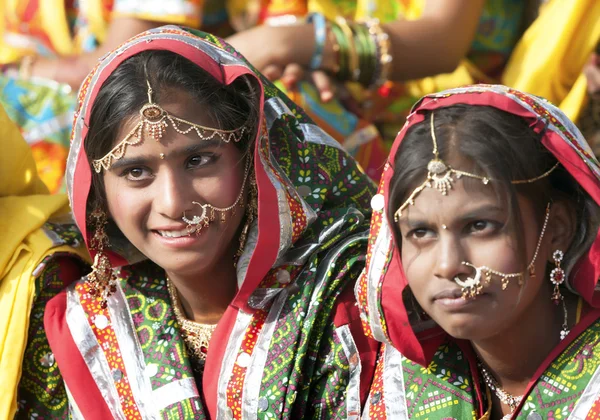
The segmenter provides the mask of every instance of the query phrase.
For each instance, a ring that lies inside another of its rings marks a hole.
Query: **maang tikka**
[[[413,191],[405,202],[394,212],[394,221],[398,223],[403,212],[408,206],[413,205],[418,194],[427,188],[437,189],[443,195],[447,195],[452,188],[454,182],[464,176],[481,181],[483,185],[488,185],[492,180],[487,177],[456,169],[448,165],[440,158],[439,153],[434,121],[434,112],[430,113],[430,130],[433,146],[433,157],[427,165],[427,176],[424,182]],[[493,275],[500,277],[502,284],[502,290],[506,289],[511,279],[518,279],[519,285],[522,285],[525,272],[515,273],[503,273],[486,266],[476,266],[463,260],[462,264],[475,269],[475,275],[464,280],[455,276],[454,280],[461,288],[463,298],[473,298],[481,294],[484,286],[490,283]],[[527,267],[527,272],[531,277],[535,276],[534,264],[537,258],[550,215],[550,204],[548,204],[543,226],[532,261]],[[548,170],[539,176],[530,179],[510,181],[513,185],[533,183],[548,176],[559,166],[559,161]]]
[[[124,155],[128,146],[133,146],[142,143],[144,139],[144,132],[148,133],[155,141],[160,141],[169,125],[178,133],[185,135],[193,131],[196,133],[201,140],[211,140],[216,137],[227,144],[232,141],[236,143],[242,140],[247,130],[246,124],[232,130],[225,130],[203,126],[175,116],[171,114],[159,105],[153,102],[153,90],[148,79],[147,81],[148,89],[148,102],[139,110],[140,120],[132,130],[128,133],[126,137],[122,140],[103,157],[92,162],[95,172],[100,173],[102,169],[107,170],[111,167],[113,161],[121,159]],[[165,158],[162,154],[161,159]]]
[[[104,251],[109,246],[108,237],[106,233],[105,228],[108,222],[107,215],[100,207],[96,207],[90,215],[92,222],[89,224],[94,226],[94,233],[90,242],[90,249],[95,252],[94,261],[92,267],[92,272],[87,275],[87,280],[90,285],[89,293],[93,296],[100,299],[100,305],[103,309],[107,307],[107,299],[116,291],[117,285],[117,278],[113,271],[109,258]]]

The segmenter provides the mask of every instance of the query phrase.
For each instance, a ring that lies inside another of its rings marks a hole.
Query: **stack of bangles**
[[[392,61],[391,46],[388,34],[382,28],[378,20],[374,19],[364,23],[350,22],[340,16],[333,21],[328,21],[322,14],[314,13],[307,18],[307,22],[313,23],[315,32],[315,40],[316,46],[310,64],[311,70],[317,70],[322,68],[325,45],[329,36],[334,46],[333,49],[337,56],[335,69],[329,69],[338,80],[357,82],[368,88],[375,88],[384,84],[388,79]]]

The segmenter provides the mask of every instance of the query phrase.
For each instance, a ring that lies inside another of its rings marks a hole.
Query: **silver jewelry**
[[[484,380],[487,385],[496,395],[501,402],[510,407],[512,414],[520,404],[523,398],[523,395],[519,396],[515,396],[502,389],[492,374],[486,369],[481,360],[478,359],[478,367],[482,374]],[[562,303],[564,315],[562,327],[560,333],[560,338],[561,342],[569,333],[568,326],[568,311],[564,299],[562,299]],[[512,416],[508,416],[509,420]]]
[[[523,395],[515,396],[502,389],[499,384],[493,376],[484,366],[482,362],[478,360],[478,367],[482,374],[484,380],[486,384],[495,394],[502,403],[508,406],[511,410],[511,415],[520,404],[524,396]]]

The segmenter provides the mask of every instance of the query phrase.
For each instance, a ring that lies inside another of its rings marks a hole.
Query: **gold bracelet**
[[[349,48],[349,58],[351,81],[357,81],[360,76],[359,60],[355,45],[354,36],[351,28],[348,24],[345,18],[337,15],[336,21],[340,27],[345,36],[348,40]]]
[[[36,56],[30,55],[25,55],[21,60],[19,65],[18,74],[20,79],[27,80],[31,78],[32,74],[32,69],[36,59]]]

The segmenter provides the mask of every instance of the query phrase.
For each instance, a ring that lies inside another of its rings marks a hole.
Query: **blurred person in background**
[[[378,179],[389,147],[414,102],[423,95],[443,89],[481,82],[499,82],[546,98],[560,106],[570,118],[577,120],[586,102],[585,80],[581,70],[600,37],[600,3],[592,0],[563,1],[461,0],[345,1],[315,0],[279,1],[271,0],[251,7],[252,2],[229,2],[230,21],[237,22],[243,17],[249,19],[254,15],[257,22],[266,24],[236,34],[228,40],[271,79],[279,79],[289,95],[354,155],[371,177]]]
[[[12,419],[17,409],[17,389],[22,370],[29,328],[34,330],[43,324],[43,317],[37,313],[31,314],[31,308],[47,300],[49,292],[79,278],[89,270],[90,262],[83,240],[70,217],[67,196],[63,194],[49,194],[48,190],[37,174],[31,150],[5,112],[0,106],[0,138],[5,150],[0,156],[0,295],[0,382],[2,391],[0,395],[0,419]],[[53,366],[53,355],[35,344],[27,356],[48,370]],[[27,384],[33,388],[41,389],[35,378]]]

